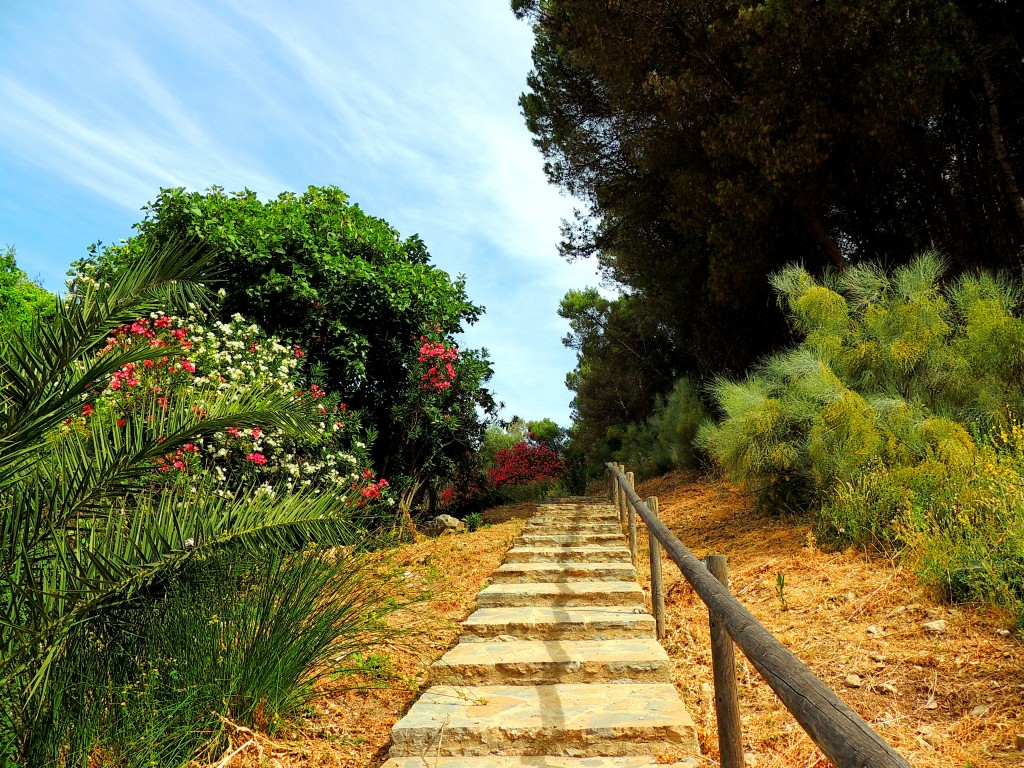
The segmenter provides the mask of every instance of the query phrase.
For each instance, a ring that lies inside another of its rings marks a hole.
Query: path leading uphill
[[[671,662],[655,637],[655,621],[649,613],[613,506],[593,499],[540,505],[493,578],[493,583],[478,594],[478,610],[465,621],[460,642],[433,666],[431,686],[392,730],[391,757],[383,768],[585,768],[645,768],[657,766],[693,767],[697,746],[694,726],[671,681]]]

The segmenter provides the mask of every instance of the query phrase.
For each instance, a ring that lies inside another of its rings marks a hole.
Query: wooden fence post
[[[743,750],[742,728],[739,708],[734,649],[732,638],[713,612],[709,608],[715,699],[721,768],[743,768],[745,764]],[[711,554],[704,558],[705,565],[714,577],[728,590],[727,560],[725,555]]]
[[[616,489],[617,509],[621,526],[625,525],[626,494],[620,480],[616,476]],[[618,471],[624,473],[625,469],[624,465],[618,464],[617,467]]]
[[[632,563],[635,566],[637,562],[637,527],[636,512],[633,506],[627,501],[628,531],[628,537]],[[635,489],[635,477],[633,472],[628,472],[626,475],[628,485],[630,489]]]
[[[656,635],[659,640],[664,639],[666,634],[664,592],[661,557],[661,545],[655,536],[648,529],[649,541],[652,611],[656,622]],[[658,499],[654,496],[647,498],[646,503],[657,518],[659,512]]]

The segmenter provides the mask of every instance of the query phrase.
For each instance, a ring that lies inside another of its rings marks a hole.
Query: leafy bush
[[[468,530],[472,532],[477,530],[484,526],[484,520],[482,515],[477,511],[466,516],[463,520]]]
[[[542,498],[564,472],[564,464],[555,451],[546,445],[525,440],[498,452],[495,465],[487,474],[493,486],[513,501],[522,501]]]
[[[484,385],[491,374],[484,350],[462,350],[458,365],[459,375],[449,394],[473,402],[460,410],[438,439],[433,430],[409,428],[409,410],[422,381],[407,375],[425,334],[450,346],[453,336],[478,319],[481,309],[468,300],[463,278],[453,278],[432,264],[426,245],[416,236],[404,237],[386,221],[363,212],[340,188],[311,186],[303,194],[284,193],[263,202],[250,190],[230,194],[215,186],[205,193],[167,188],[146,208],[136,236],[98,252],[92,261],[104,279],[128,266],[144,249],[179,240],[194,242],[217,254],[219,266],[230,279],[225,282],[226,294],[217,308],[223,319],[237,313],[257,319],[261,328],[285,342],[302,345],[304,374],[319,370],[320,383],[362,412],[365,424],[379,435],[373,449],[374,466],[393,479],[403,475],[418,482],[449,468],[420,465],[453,439],[458,445],[450,457],[459,458],[483,430],[476,407],[486,416],[496,407]]]
[[[1024,607],[1024,431],[1014,417],[1024,411],[1024,325],[1019,288],[1005,279],[985,274],[963,277],[943,287],[941,260],[930,253],[889,275],[874,266],[856,266],[820,284],[801,268],[787,268],[772,279],[802,341],[796,348],[767,359],[742,383],[719,379],[711,389],[722,420],[702,426],[697,438],[731,479],[747,484],[766,506],[806,508],[819,505],[818,537],[839,546],[855,545],[902,552],[917,567],[923,579],[952,600],[980,600]]]
[[[745,382],[717,381],[711,390],[723,420],[703,426],[697,438],[731,478],[749,484],[769,506],[805,507],[826,497],[838,483],[852,481],[877,461],[888,467],[911,466],[931,458],[960,466],[974,461],[976,446],[964,424],[992,425],[1023,409],[1024,322],[1018,316],[1018,294],[1009,283],[987,275],[962,278],[947,289],[940,288],[942,261],[927,253],[890,276],[874,267],[855,266],[822,286],[800,268],[788,268],[772,278],[803,342],[796,348],[765,360]]]

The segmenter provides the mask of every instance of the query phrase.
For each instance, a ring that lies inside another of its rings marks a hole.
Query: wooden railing
[[[627,528],[634,562],[637,556],[637,515],[644,522],[650,535],[652,602],[659,638],[664,637],[664,607],[660,550],[662,546],[707,607],[711,624],[716,707],[722,768],[740,768],[744,765],[741,728],[735,678],[733,643],[742,651],[805,731],[837,768],[911,768],[911,764],[899,754],[784,646],[740,603],[729,592],[724,556],[712,556],[707,563],[698,559],[659,519],[656,497],[643,502],[634,490],[633,473],[626,473],[621,465],[607,463],[606,468],[606,491],[616,504],[621,524]]]

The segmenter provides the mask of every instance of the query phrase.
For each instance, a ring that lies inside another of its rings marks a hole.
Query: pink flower
[[[196,368],[194,364],[186,358],[181,358],[181,365],[184,369],[190,373],[196,373]]]
[[[259,466],[267,465],[267,459],[262,453],[258,452],[254,452],[247,455],[246,458],[248,460]]]

